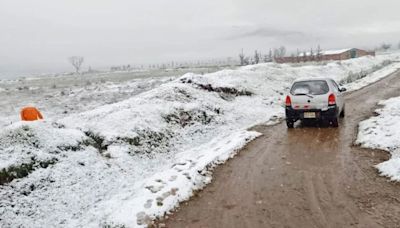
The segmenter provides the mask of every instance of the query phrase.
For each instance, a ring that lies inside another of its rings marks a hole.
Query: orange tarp
[[[42,114],[34,107],[26,107],[22,109],[20,114],[21,116],[21,120],[26,121],[35,121],[43,118]]]

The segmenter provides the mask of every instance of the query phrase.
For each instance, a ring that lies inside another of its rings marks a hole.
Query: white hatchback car
[[[347,90],[339,86],[333,79],[327,78],[308,78],[304,79],[299,79],[294,81],[291,87],[290,92],[286,97],[285,106],[287,128],[294,128],[294,123],[298,120],[320,120],[329,122],[333,127],[338,127],[339,121],[339,117],[344,117],[345,104],[344,101],[343,92]]]

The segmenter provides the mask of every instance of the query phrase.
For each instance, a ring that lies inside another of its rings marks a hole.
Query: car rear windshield
[[[314,80],[310,81],[303,81],[295,82],[292,87],[290,93],[293,95],[318,95],[325,94],[329,92],[329,88],[327,82],[323,80]]]

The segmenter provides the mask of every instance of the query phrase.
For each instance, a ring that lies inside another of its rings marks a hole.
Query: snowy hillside
[[[204,75],[190,73],[170,82],[161,83],[153,89],[140,93],[122,101],[106,105],[100,100],[98,106],[89,102],[90,108],[82,108],[59,119],[50,116],[44,122],[26,123],[19,122],[6,126],[0,133],[0,223],[0,227],[77,227],[122,226],[129,227],[144,226],[173,208],[181,201],[188,199],[194,190],[199,189],[211,181],[212,168],[230,158],[249,141],[260,135],[256,132],[246,131],[249,127],[259,124],[275,124],[283,118],[282,100],[291,82],[298,77],[330,77],[347,84],[350,89],[358,89],[395,71],[400,65],[389,61],[399,60],[395,54],[385,56],[369,57],[317,65],[282,65],[270,63],[243,67],[236,70],[226,70]],[[51,112],[51,106],[42,109]],[[80,105],[78,100],[75,105]]]
[[[391,153],[391,158],[389,160],[377,165],[376,167],[382,175],[388,177],[394,181],[400,181],[400,105],[400,97],[396,97],[381,102],[378,104],[383,106],[383,107],[375,111],[378,115],[360,123],[359,128],[359,132],[357,141],[361,146],[374,149],[379,149],[387,151]]]

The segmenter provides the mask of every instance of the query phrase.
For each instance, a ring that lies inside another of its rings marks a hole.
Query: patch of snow
[[[378,103],[383,106],[383,107],[374,111],[379,115],[370,118],[364,121],[360,122],[358,136],[356,142],[357,143],[366,148],[379,149],[387,151],[391,153],[391,158],[387,161],[386,161],[375,166],[380,171],[381,175],[389,177],[392,181],[400,181],[400,105],[400,97],[395,97]]]

